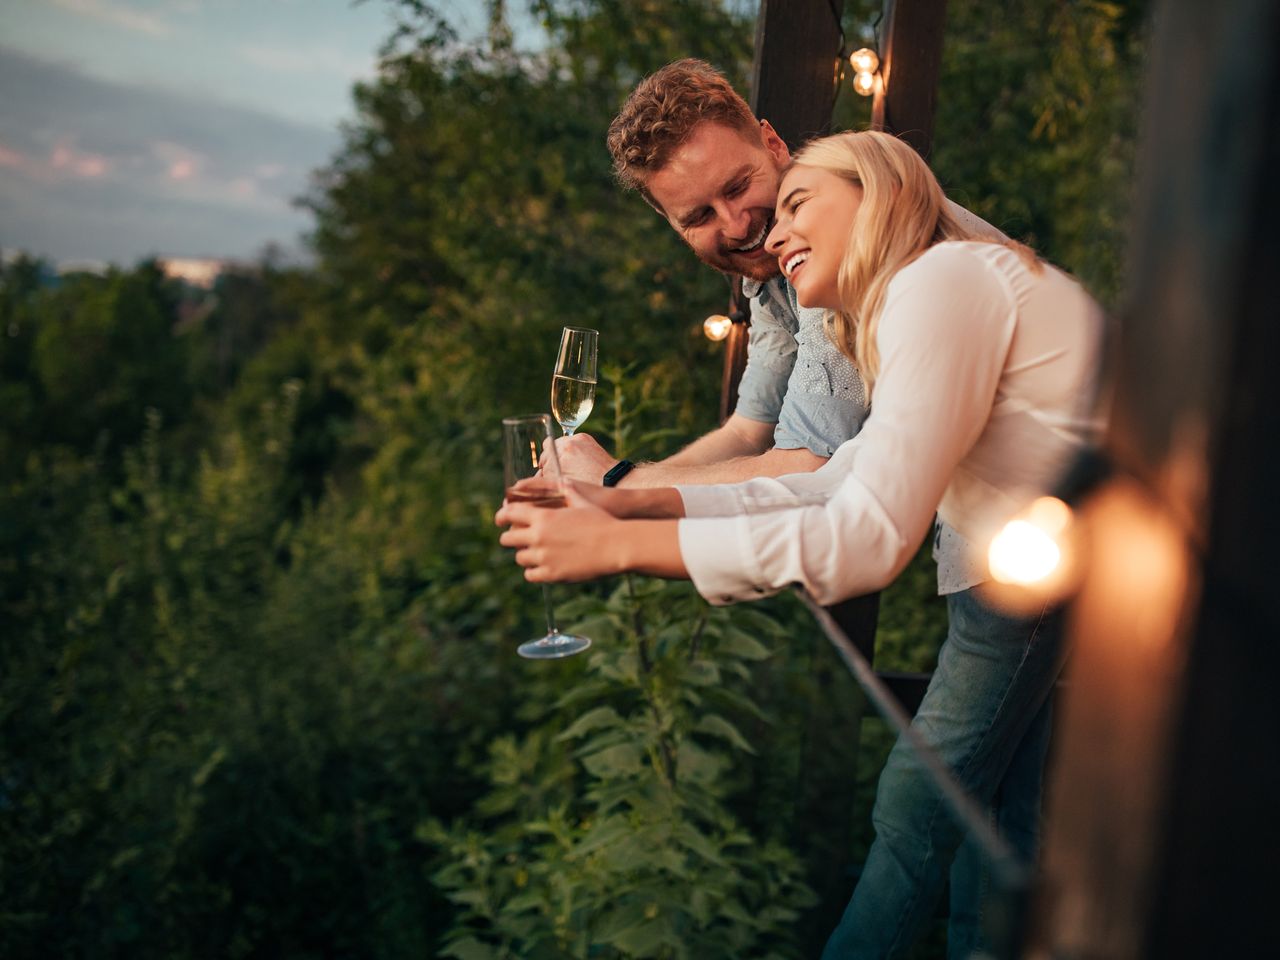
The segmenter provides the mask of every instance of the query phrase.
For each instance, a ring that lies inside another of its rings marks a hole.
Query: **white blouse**
[[[847,442],[816,472],[728,485],[678,487],[687,516],[679,522],[679,548],[697,590],[713,604],[758,598],[798,582],[824,604],[885,587],[906,566],[929,529],[935,511],[971,543],[984,544],[1012,513],[1051,487],[1079,447],[1096,438],[1095,386],[1104,320],[1099,307],[1073,279],[1046,264],[1037,273],[1011,248],[982,242],[947,242],[936,245],[897,274],[888,285],[877,336],[881,362],[870,414],[859,434]]]

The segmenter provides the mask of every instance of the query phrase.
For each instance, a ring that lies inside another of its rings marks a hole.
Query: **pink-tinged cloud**
[[[53,0],[56,5],[70,11],[90,18],[154,36],[165,36],[171,32],[168,24],[156,17],[138,11],[110,0]]]
[[[96,179],[106,174],[109,168],[108,159],[98,154],[81,152],[65,141],[55,146],[48,161],[55,170],[88,179]]]
[[[19,153],[8,148],[4,144],[0,144],[0,167],[7,167],[20,168],[25,166],[27,162],[26,157]]]
[[[148,146],[152,156],[158,160],[163,167],[165,177],[173,182],[190,181],[199,177],[205,165],[206,157],[180,144],[168,141],[151,141]]]

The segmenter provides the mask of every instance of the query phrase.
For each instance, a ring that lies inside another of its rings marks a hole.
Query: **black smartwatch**
[[[631,460],[624,459],[619,461],[604,474],[602,481],[603,487],[613,487],[634,468],[635,464]]]

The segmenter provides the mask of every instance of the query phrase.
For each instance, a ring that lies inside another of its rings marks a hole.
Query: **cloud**
[[[23,168],[27,166],[30,161],[25,156],[7,147],[2,143],[0,143],[0,167],[12,167]]]
[[[170,26],[159,18],[107,0],[54,0],[55,5],[77,14],[154,36],[167,36],[170,32]]]
[[[336,131],[158,89],[107,82],[0,46],[0,200],[0,246],[21,246],[45,255],[130,261],[151,252],[175,255],[249,256],[268,241],[288,241],[308,227],[307,216],[293,207],[293,200],[307,189],[310,171],[325,164],[340,142]]]
[[[367,57],[357,57],[330,46],[316,45],[304,49],[254,43],[240,45],[236,50],[236,55],[246,62],[258,67],[281,74],[330,76],[334,74],[352,79],[373,75],[377,66]]]

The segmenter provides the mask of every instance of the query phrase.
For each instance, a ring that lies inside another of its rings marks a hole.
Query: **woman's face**
[[[796,164],[787,172],[781,183],[777,200],[775,224],[766,241],[765,249],[778,259],[780,269],[795,289],[799,303],[804,307],[839,308],[838,274],[850,235],[850,227],[862,201],[862,186],[823,170]]]

